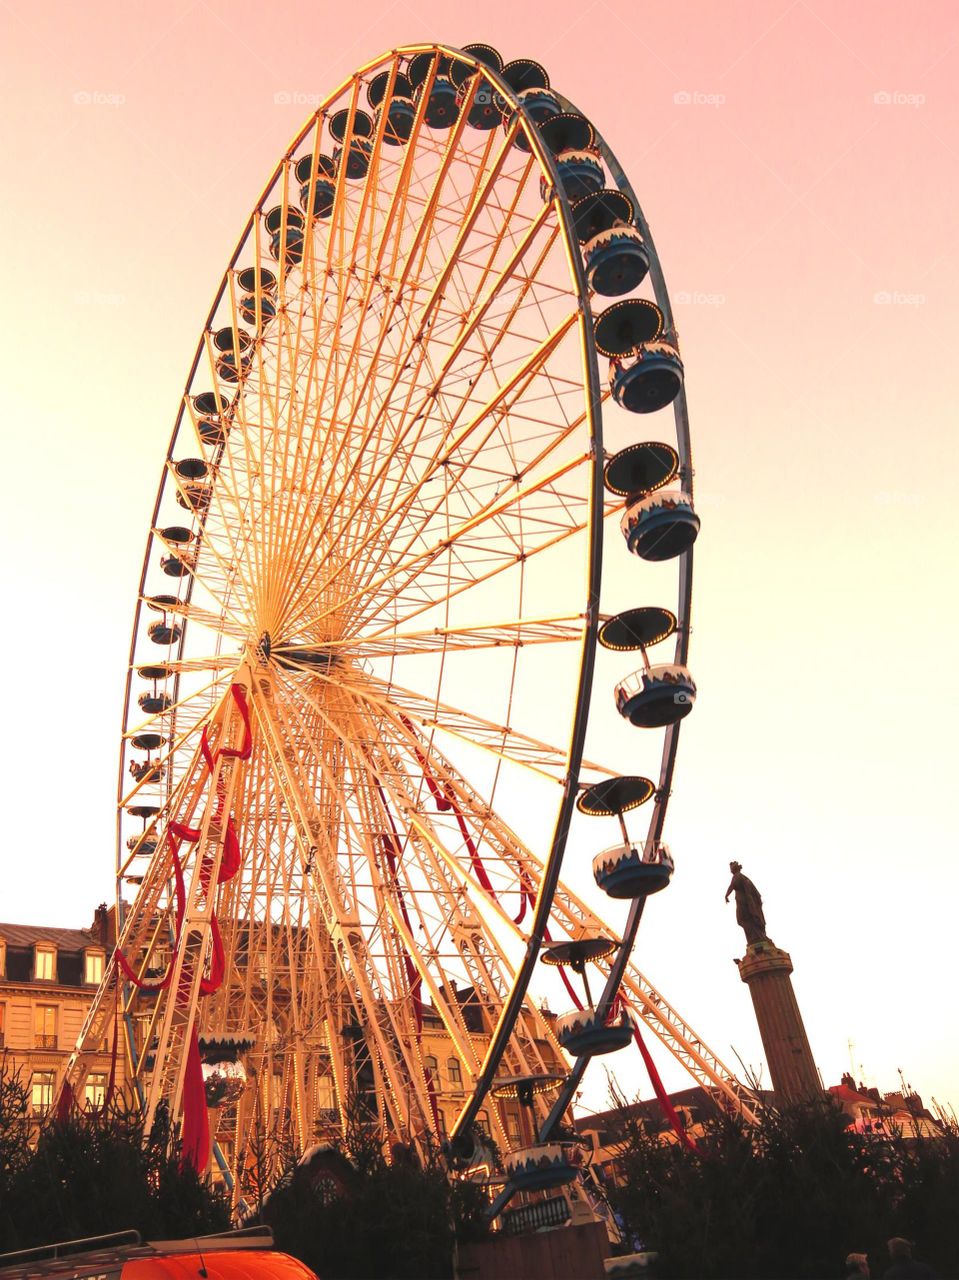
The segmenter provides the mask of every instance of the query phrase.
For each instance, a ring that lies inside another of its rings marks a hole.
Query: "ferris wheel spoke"
[[[376,556],[362,585],[344,596],[338,596],[338,608],[346,609],[369,601],[359,619],[373,617],[383,599],[392,600],[424,574],[429,574],[433,562],[463,538],[478,539],[485,526],[505,517],[521,518],[532,527],[546,528],[553,536],[544,540],[546,545],[568,534],[569,529],[558,521],[547,521],[529,501],[534,494],[547,503],[560,495],[559,482],[589,462],[587,456],[579,456],[563,463],[552,472],[537,479],[524,488],[502,494],[508,484],[494,476],[490,494],[468,520],[460,522],[453,530],[423,546],[420,532],[408,536],[403,547],[394,547],[388,567],[384,568],[386,547]],[[525,552],[507,549],[502,567],[511,567],[535,553],[537,545],[524,542]],[[292,627],[304,616],[313,602],[311,581],[307,586],[306,603],[286,617],[286,626]],[[321,598],[328,595],[346,568],[339,568],[329,574],[321,585]],[[582,506],[581,495],[572,492],[562,495],[562,502]],[[419,525],[422,531],[441,508],[442,498]],[[493,554],[504,558],[503,549],[494,547]],[[321,620],[325,612],[321,607],[316,621]]]
[[[224,539],[222,533],[213,538],[207,534],[207,522],[204,518],[199,535],[195,561],[190,572],[194,581],[202,584],[219,606],[225,606],[237,579],[237,566],[248,551],[244,552],[239,534],[241,526],[227,518],[223,523],[224,528],[233,528],[233,535],[224,555],[218,548],[218,543]],[[192,514],[197,515],[190,489],[171,470],[171,475],[182,503]],[[228,497],[225,485],[216,484],[210,492],[211,498],[222,511],[225,506],[224,499]],[[238,627],[243,626],[233,607],[228,606],[223,609]],[[159,533],[159,541],[176,555],[176,544],[172,544]]]
[[[209,672],[224,671],[233,672],[237,668],[238,658],[236,654],[212,653],[214,654],[192,656],[187,658],[168,659],[163,663],[169,670],[171,675],[186,674],[200,674]]]
[[[408,448],[408,443],[406,439],[406,428],[400,428],[398,432],[398,444],[393,445],[392,452],[387,454],[382,465],[374,466],[373,475],[347,515],[341,522],[341,532],[336,536],[356,539],[360,536],[358,531],[362,526],[362,518],[356,520],[367,512],[370,521],[378,503],[371,500],[371,494],[377,493],[388,480],[393,489],[398,489],[402,492],[405,476],[415,456],[415,441],[414,448]],[[412,377],[405,402],[401,405],[401,421],[407,421],[412,427],[418,420],[421,424],[417,439],[423,439],[429,416],[424,410],[429,406],[430,399],[435,399],[435,392],[428,393],[424,408],[415,413],[410,413],[410,399],[417,383],[417,379]],[[390,474],[398,445],[406,446],[407,460],[403,465],[400,474]],[[351,484],[357,474],[360,458],[357,458],[357,462],[344,478],[344,486]],[[419,489],[419,482],[407,497],[407,504],[414,500]],[[426,350],[429,346],[424,342],[421,346],[421,358],[426,361]],[[347,489],[343,488],[336,503],[340,502]],[[319,539],[323,538],[325,527],[319,531]],[[355,550],[355,545],[352,546],[351,553]],[[384,404],[389,402],[384,397]],[[365,458],[368,463],[370,458]],[[380,421],[380,427],[384,422]],[[467,402],[464,397],[463,403]],[[434,384],[438,382],[435,378]]]
[[[206,491],[206,504],[198,513],[202,518],[201,536],[192,577],[204,587],[223,612],[229,615],[240,630],[247,630],[248,622],[237,617],[237,608],[248,618],[255,612],[262,554],[255,539],[249,538],[250,498],[243,495],[250,492],[249,477],[256,469],[243,426],[243,411],[240,407],[235,420],[240,429],[232,433],[245,444],[245,470],[240,466],[236,448],[223,453],[211,469],[215,480]],[[185,506],[193,510],[193,500],[189,490],[174,473]],[[238,606],[231,606],[227,603],[239,593]],[[212,362],[212,347],[208,333],[205,337]]]
[[[552,783],[563,783],[567,760],[567,749],[557,747],[523,733],[509,724],[499,724],[470,711],[448,704],[437,697],[423,695],[414,690],[367,677],[350,686],[351,695],[401,724],[404,715],[431,732],[435,730],[470,746],[478,748],[508,763],[520,766]],[[602,766],[584,762],[584,767],[602,773]]]
[[[446,576],[440,576],[439,584],[443,589],[438,599],[448,607],[453,600],[471,590],[479,588],[539,556],[554,550],[572,538],[585,532],[589,521],[583,520],[565,529],[531,549],[527,549],[511,558],[500,558],[491,567],[469,576],[466,581],[453,585]],[[367,611],[364,627],[374,629],[367,634],[375,636],[386,635],[391,627],[406,627],[417,618],[436,610],[437,598],[423,591],[417,596],[409,591],[409,599],[400,599],[398,593],[386,594],[382,602]]]
[[[421,853],[432,857],[421,857],[416,863],[418,870],[428,869],[424,878],[431,898],[445,897],[455,904],[451,913],[458,922],[454,930],[460,959],[465,962],[474,991],[486,993],[483,1002],[490,1026],[496,1021],[514,975],[482,916],[476,910],[469,896],[456,895],[456,884],[465,889],[471,884],[457,859],[430,820],[410,807],[410,780],[405,794],[398,790],[400,778],[391,759],[386,758],[378,771],[368,755],[366,762],[373,773],[381,794],[387,790],[399,816],[396,822],[390,822],[397,853],[396,863],[398,876],[402,868],[408,897],[415,900],[418,892],[409,873],[410,855]],[[548,1026],[532,1008],[524,1013],[523,1044],[514,1047],[513,1062],[517,1071],[543,1070],[544,1064],[536,1045],[537,1037],[555,1041]],[[439,947],[417,943],[409,929],[408,914],[400,898],[391,905],[391,913],[414,952],[414,962],[425,976],[423,956],[437,960]],[[450,983],[432,984],[435,1006],[454,1037],[455,1014],[449,999]],[[475,1047],[467,1060],[477,1063],[480,1056]],[[534,1033],[524,1024],[531,1019],[537,1025]],[[368,741],[383,742],[374,732]],[[409,825],[401,825],[404,815]]]
[[[333,864],[317,859],[311,868],[313,887],[320,888],[327,928],[336,944],[339,972],[353,985],[355,1008],[369,1019],[368,1025],[389,1083],[389,1095],[394,1104],[412,1084],[421,1097],[426,1093],[425,1083],[413,1053],[408,1025],[401,1027],[396,1020],[399,1012],[388,992],[382,990],[380,976],[369,954],[357,907],[340,878],[334,878]],[[283,744],[296,741],[307,730],[294,707],[283,707],[280,699],[274,696],[267,700],[259,697],[254,700],[258,721],[270,743],[280,788],[291,811],[305,831],[321,830],[321,819],[311,798],[311,793],[297,773],[296,758],[286,760]],[[298,832],[301,847],[306,837]],[[309,850],[304,848],[302,852],[305,861]],[[327,768],[321,760],[320,770]]]
[[[471,849],[468,858],[464,850],[457,850],[436,831],[436,818],[426,822],[431,834],[426,846],[441,859],[451,877],[451,884],[458,883],[467,895],[461,902],[468,905],[475,922],[468,926],[467,935],[475,946],[482,936],[490,943],[472,952],[471,980],[474,990],[486,993],[484,1003],[487,1025],[492,1027],[499,1019],[508,991],[500,972],[503,962],[503,953],[485,919],[476,909],[474,899],[481,899],[501,913],[504,909],[500,894],[487,874],[476,877],[476,851]],[[560,1048],[551,1027],[530,1004],[520,1011],[513,1040],[507,1052],[507,1059],[514,1074],[526,1074],[547,1069],[539,1046],[542,1041],[550,1042],[557,1059]],[[488,842],[490,820],[493,813],[470,789],[448,762],[444,762],[446,783],[455,795],[458,814],[457,825],[466,844],[470,844],[469,829],[477,847]],[[518,844],[514,837],[498,849],[501,858],[511,857]],[[521,870],[519,884],[528,893],[533,885]],[[424,818],[419,813],[413,823],[414,830],[420,830]],[[490,993],[496,993],[496,999],[490,1000]]]
[[[372,895],[365,906],[361,897],[352,896],[345,884],[340,886],[340,891],[350,910],[371,913],[366,932],[366,946],[374,949],[385,945],[387,937],[382,928],[386,902],[381,861],[377,855],[376,842],[370,833],[380,830],[383,825],[376,812],[376,804],[365,773],[353,773],[357,812],[344,811],[345,824],[343,833],[349,857],[359,859],[360,865],[351,865],[349,883],[361,887],[365,884]],[[316,758],[323,745],[322,735],[318,738],[306,717],[291,704],[289,713],[298,719],[307,755]],[[392,983],[391,998],[395,1000],[403,983],[396,964],[391,962]],[[320,769],[324,788],[330,784],[332,779],[325,760]],[[332,850],[331,866],[338,865],[336,850]]]
[[[184,764],[184,749],[197,734],[201,734],[209,718],[210,711],[216,702],[213,695],[218,686],[208,686],[207,694],[195,716],[170,744],[169,750],[162,755],[148,761],[142,777],[138,777],[130,770],[134,778],[134,785],[126,792],[121,791],[118,803],[122,809],[142,801],[143,795],[156,785],[156,776],[167,777],[173,783],[173,791],[170,799],[162,808],[172,808],[176,801],[176,786],[182,782],[182,777],[189,775],[194,763],[194,752],[190,751]],[[127,730],[126,738],[130,740],[137,736],[134,731]],[[180,777],[175,776],[178,769],[182,771]]]
[[[379,353],[378,347],[367,361],[368,373],[367,385],[373,385],[373,374],[378,367]],[[478,210],[484,204],[486,191],[480,190],[473,197],[473,208]],[[411,415],[407,411],[410,397],[418,379],[415,377],[410,380],[410,387],[402,415],[409,419]],[[431,304],[431,300],[426,303],[426,310],[420,312],[417,333],[424,333],[424,317]],[[394,382],[388,392],[380,397],[384,408],[388,405],[392,406],[392,397],[390,393],[396,381],[394,377]],[[383,415],[383,409],[381,409],[377,417],[377,423],[372,425],[368,419],[364,425],[367,435],[371,433],[373,425],[379,425]],[[427,358],[426,354],[428,346],[428,339],[419,344],[419,357],[421,361]],[[397,354],[394,364],[402,360],[403,352],[408,348],[401,342],[398,346]],[[500,158],[494,166],[494,170],[502,163],[502,159],[505,153],[501,147]],[[408,315],[405,328],[410,329],[412,325],[412,317]],[[344,483],[349,484],[352,480],[352,472],[347,474]],[[345,523],[345,527],[350,528],[356,522],[351,520]],[[478,172],[477,178],[485,171],[481,168]],[[414,421],[418,418],[417,414],[412,415]],[[537,220],[537,228],[540,224],[540,220]],[[356,407],[354,402],[354,414],[356,411]],[[457,316],[461,325],[462,320]],[[504,275],[504,279],[508,277]]]
[[[458,874],[462,874],[463,844],[468,829],[461,824],[467,820],[477,844],[482,843],[492,810],[488,800],[482,800],[470,791],[448,762],[439,757],[430,738],[417,736],[411,722],[401,715],[385,725],[372,708],[361,706],[347,716],[347,727],[337,725],[317,700],[299,690],[291,690],[291,696],[313,707],[319,718],[341,736],[344,745],[373,777],[377,790],[388,789],[394,800],[400,795],[397,815],[404,825],[404,839],[414,839],[449,863],[456,863]],[[428,780],[430,789],[441,787],[447,795],[446,808],[456,808],[458,815],[455,826],[446,833],[437,825],[437,819],[427,817],[423,804],[423,788]],[[372,763],[374,752],[384,743],[394,743],[394,752],[377,766]],[[510,870],[505,883],[510,890],[524,884],[523,873]],[[388,819],[379,825],[385,833],[392,829],[392,821]],[[314,753],[320,749],[320,741],[314,740],[310,746]],[[407,766],[397,773],[400,758],[407,760]],[[404,779],[404,790],[398,794],[396,789]],[[493,875],[500,879],[498,870]]]
[[[338,342],[347,302],[347,291],[339,290],[337,314],[325,345],[315,339],[311,344],[306,386],[300,398],[302,409],[298,426],[302,433],[311,402],[310,389],[315,377],[321,351]],[[373,165],[364,186],[360,211],[355,218],[349,259],[353,271],[362,245],[362,233],[365,210],[374,208],[383,148],[377,148]],[[377,271],[372,271],[367,261],[367,284],[356,327],[356,335],[348,365],[354,362],[357,354],[356,347],[362,331],[362,320],[368,313],[376,288],[379,266],[388,242],[388,234],[384,234],[378,250]],[[317,471],[312,451],[323,440],[318,416],[313,426],[301,474],[306,476]],[[328,294],[332,273],[323,269],[320,273],[320,302],[313,319],[322,308]],[[303,273],[312,277],[313,293],[316,289],[316,260],[312,252],[313,238],[308,236],[307,241],[310,251]],[[326,400],[333,364],[328,362],[315,400],[322,405]],[[398,182],[394,190],[387,219],[387,227],[391,224],[402,187]],[[313,180],[315,180],[316,158],[319,152],[319,120],[314,143]],[[291,507],[287,521],[281,531],[282,540],[289,542]],[[396,65],[391,68],[387,93],[396,77]],[[378,127],[378,140],[382,137],[386,122],[385,116]],[[422,112],[414,123],[417,134],[422,124]],[[372,237],[367,235],[368,259]],[[277,579],[275,586],[279,589],[283,584]]]
[[[380,657],[397,658],[481,649],[522,648],[530,645],[563,644],[582,640],[584,620],[583,614],[565,614],[560,616],[522,619],[458,627],[437,627],[408,632],[353,636],[329,643],[327,647],[332,654],[347,649],[351,657],[360,660]]]
[[[223,681],[228,677],[218,673],[210,681],[186,693],[176,701],[164,706],[163,710],[149,715],[141,722],[128,725],[125,731],[125,737],[130,738],[144,732],[149,732],[165,725],[168,718],[172,720],[186,717],[189,723],[190,713],[195,713],[197,718],[204,716],[213,694],[218,690],[222,692]],[[191,726],[169,747],[171,756],[193,731],[195,726]],[[235,660],[230,666],[228,675],[232,677],[237,664]],[[209,670],[194,666],[191,671]]]
[[[496,419],[510,412],[521,398],[529,384],[553,354],[575,322],[575,315],[571,314],[558,324],[554,330],[545,336],[497,390],[471,416],[467,424],[450,439],[450,429],[444,424],[427,456],[428,461],[412,492],[405,493],[401,483],[398,510],[406,509],[425,481],[440,473],[439,468],[449,466],[469,438],[477,433],[490,417]],[[381,481],[385,473],[381,469],[372,476],[374,483]],[[350,509],[350,519],[362,502],[356,502]],[[370,492],[369,488],[363,492],[362,501],[367,501]],[[387,518],[397,513],[394,509],[388,509]]]
[[[446,144],[443,157],[433,183],[433,189],[417,226],[412,245],[407,253],[404,267],[397,274],[396,263],[390,277],[394,297],[384,310],[376,346],[359,387],[354,389],[353,401],[354,409],[373,379],[378,363],[378,355],[396,314],[422,245],[427,241],[439,203],[439,196],[447,172],[454,158],[464,125],[462,119],[453,129]],[[346,377],[336,381],[336,394],[328,416],[335,420],[339,417],[339,406],[348,384]],[[344,432],[339,445],[330,461],[328,476],[334,477],[350,433]],[[325,507],[336,507],[331,502],[327,487],[320,495],[320,512]],[[352,354],[355,362],[356,350],[362,331],[362,324],[357,324]],[[420,105],[419,120],[421,125],[426,98],[425,93]],[[411,163],[414,152],[411,146],[407,150],[407,164]],[[402,227],[402,218],[397,229],[397,248],[399,243],[398,235]],[[384,235],[384,248],[388,237]],[[389,400],[389,394],[383,398]]]
[[[367,581],[362,584],[365,591],[400,574],[408,563],[415,567],[414,577],[418,575],[423,565],[485,521],[494,521],[502,530],[507,512],[517,519],[529,515],[528,523],[536,525],[537,507],[527,500],[533,491],[550,492],[553,483],[587,459],[581,458],[567,464],[556,474],[538,480],[532,487],[513,494],[505,500],[500,496],[517,480],[517,474],[491,470],[484,476],[483,468],[473,465],[471,471],[473,481],[467,502],[477,513],[470,521],[444,536],[439,543],[423,548],[422,543],[444,516],[444,507],[461,503],[465,495],[459,480],[482,449],[489,446],[499,424],[494,422],[483,437],[473,443],[471,455],[455,470],[449,471],[450,481],[439,497],[427,506],[410,532],[400,523],[410,515],[427,479],[433,478],[428,474],[419,482],[402,507],[388,512],[371,530],[366,543],[356,547],[354,553],[369,557]],[[403,534],[405,541],[398,549],[395,545],[389,527],[391,523]],[[323,584],[322,593],[328,592],[342,573],[341,569],[332,573]],[[372,576],[386,563],[390,563],[392,573],[378,580]],[[439,466],[449,466],[448,460],[439,459]]]
[[[491,159],[493,140],[491,136],[483,150],[479,164],[472,165],[472,188],[456,200],[462,210],[460,227],[452,247],[444,244],[442,262],[430,264],[430,249],[441,240],[435,225],[441,194],[462,137],[462,128],[456,127],[450,137],[432,191],[399,280],[399,296],[408,284],[415,289],[426,287],[429,291],[423,304],[403,314],[401,333],[397,342],[386,389],[377,396],[382,406],[392,404],[393,396],[412,358],[418,365],[425,356],[435,325],[430,319],[441,297],[449,264],[455,262],[462,245],[469,236],[493,189],[513,141],[512,130],[502,139],[496,157]],[[381,327],[381,336],[358,395],[354,399],[354,416],[365,397],[372,409],[372,389],[379,371],[379,359],[382,341],[390,327]],[[377,428],[382,409],[374,420],[367,419],[364,425],[367,434]]]

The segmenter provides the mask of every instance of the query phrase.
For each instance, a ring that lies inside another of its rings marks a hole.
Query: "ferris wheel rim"
[[[597,130],[596,138],[618,189],[633,205],[633,214],[649,250],[650,275],[653,282],[655,299],[663,315],[664,327],[676,331],[673,310],[659,255],[642,206],[625,171],[603,136]],[[642,897],[632,903],[622,934],[621,945],[596,1004],[597,1011],[608,1011],[619,993],[632,955],[647,899]],[[659,841],[665,822],[682,723],[680,719],[667,728],[661,758],[660,773],[646,839],[647,844]],[[694,548],[690,546],[680,558],[678,601],[675,613],[676,663],[686,664],[690,638]],[[679,460],[678,475],[685,490],[692,497],[694,475],[692,463],[688,407],[684,380],[673,403]],[[548,1116],[539,1130],[539,1139],[546,1142],[564,1114],[589,1064],[589,1058],[582,1057],[575,1061]],[[575,112],[579,110],[567,97],[559,96],[564,109]]]

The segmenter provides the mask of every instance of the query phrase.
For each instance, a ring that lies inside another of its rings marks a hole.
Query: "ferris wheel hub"
[[[314,671],[327,671],[336,662],[336,656],[323,646],[304,642],[294,642],[278,641],[273,638],[269,630],[264,630],[253,646],[254,655],[258,664],[263,667],[274,665],[288,671],[308,669]]]
[[[259,664],[264,666],[268,664],[271,656],[272,648],[272,640],[269,631],[265,630],[260,637],[255,646],[255,653]]]

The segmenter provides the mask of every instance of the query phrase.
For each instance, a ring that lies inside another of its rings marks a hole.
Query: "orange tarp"
[[[247,1250],[211,1251],[201,1254],[197,1253],[181,1254],[127,1261],[122,1268],[121,1280],[196,1280],[202,1264],[210,1280],[316,1280],[315,1273],[298,1261],[282,1253]]]

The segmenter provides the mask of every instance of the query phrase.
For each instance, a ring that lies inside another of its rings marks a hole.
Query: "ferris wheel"
[[[220,283],[191,366],[152,514],[130,649],[118,799],[118,945],[66,1073],[75,1095],[113,1029],[148,1125],[164,1110],[200,1165],[211,1149],[231,1185],[242,1183],[245,1141],[256,1125],[305,1149],[355,1103],[394,1141],[437,1142],[467,1165],[481,1145],[483,1124],[503,1150],[546,1143],[589,1061],[650,1027],[703,1084],[741,1106],[749,1101],[734,1077],[629,960],[646,899],[668,885],[674,864],[662,839],[680,726],[697,694],[687,664],[695,514],[682,362],[656,251],[633,191],[595,126],[552,86],[542,66],[475,46],[411,46],[368,63],[329,96],[289,146],[261,194]],[[587,733],[620,715],[657,746],[656,780],[625,772],[587,751]],[[593,876],[619,917],[614,929],[559,878],[572,837],[598,848]],[[634,607],[603,613],[604,564],[636,554]],[[529,992],[541,957],[557,967],[576,1009],[555,1018]],[[446,1037],[461,1073],[460,1090],[444,1090],[425,1046],[433,1030]],[[593,686],[597,644],[623,657],[616,690]],[[518,1140],[505,1121],[504,1096],[526,1104],[533,1129]],[[672,574],[674,599],[649,598],[642,570]],[[221,1063],[216,1099],[209,1090],[210,1063]],[[641,841],[633,810],[651,814]]]

